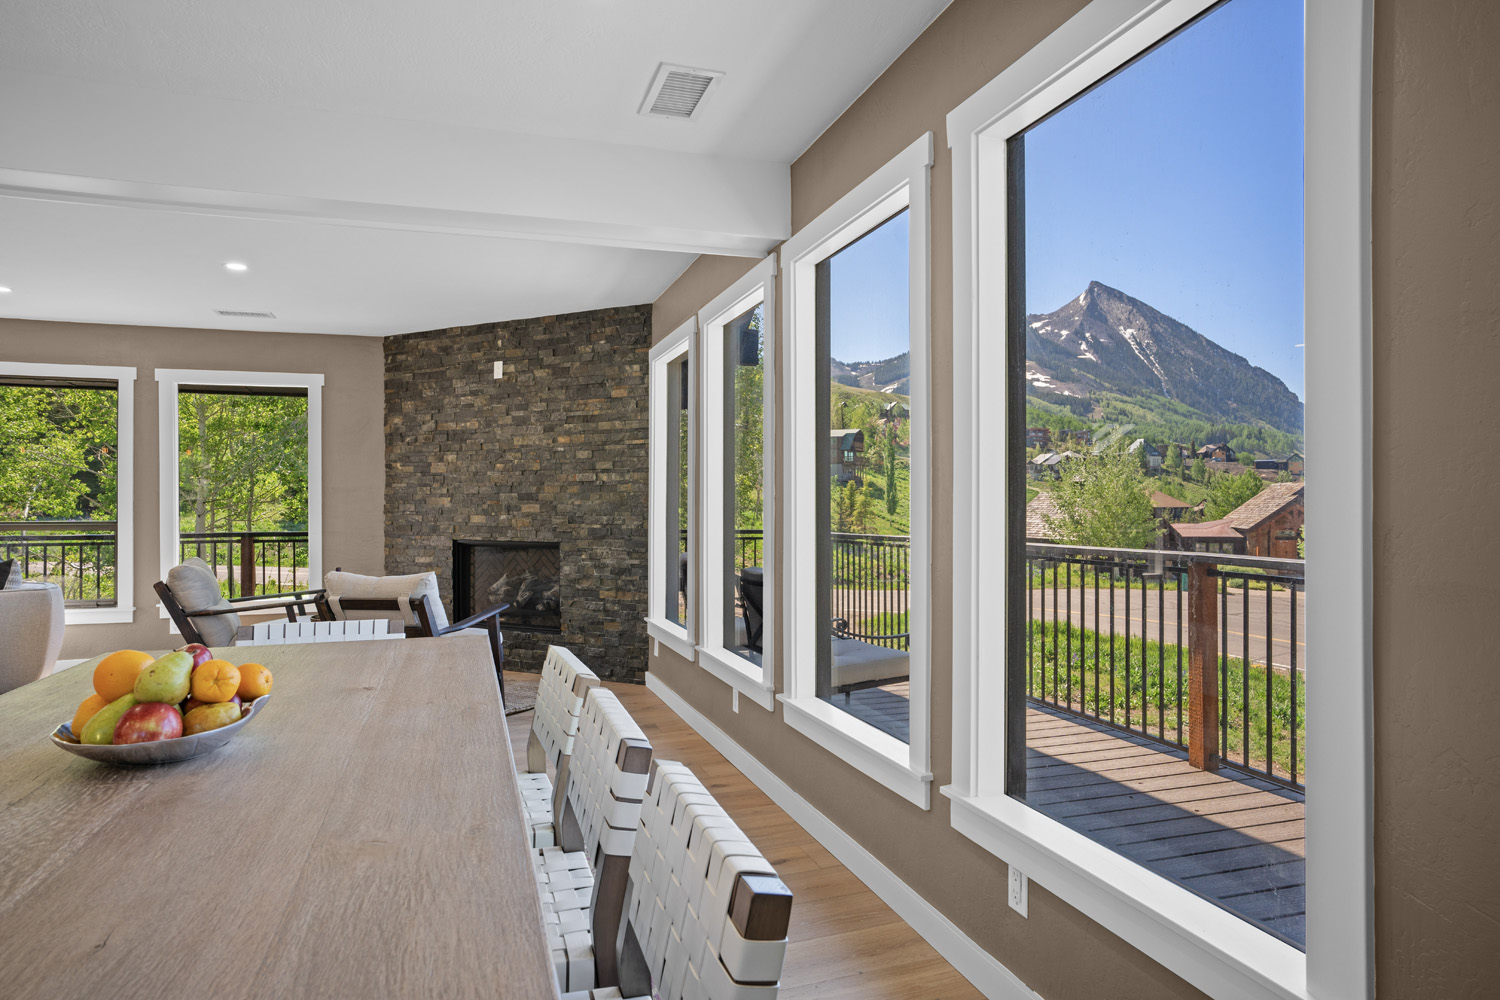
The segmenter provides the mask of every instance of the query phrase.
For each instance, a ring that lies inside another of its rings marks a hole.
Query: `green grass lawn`
[[[1145,733],[1175,739],[1179,726],[1185,743],[1188,727],[1187,648],[1169,644],[1115,637],[1112,662],[1109,636],[1058,622],[1030,622],[1030,695]],[[1250,767],[1262,767],[1269,754],[1277,774],[1291,774],[1293,717],[1290,675],[1270,671],[1272,711],[1268,727],[1265,707],[1268,670],[1252,663],[1247,674],[1243,660],[1231,656],[1227,662],[1227,682],[1221,673],[1220,699],[1228,733],[1227,759],[1239,762],[1245,743],[1246,704],[1250,705],[1248,744]],[[1305,773],[1306,722],[1305,685],[1299,682],[1296,694],[1297,775]],[[1177,683],[1179,660],[1184,682]]]

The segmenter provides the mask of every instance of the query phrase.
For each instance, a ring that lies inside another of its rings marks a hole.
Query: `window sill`
[[[645,619],[648,635],[655,641],[665,645],[679,655],[691,662],[695,660],[696,648],[693,641],[682,627],[663,620],[649,617]]]
[[[930,809],[931,772],[915,771],[909,764],[911,750],[908,745],[837,708],[816,698],[795,698],[779,695],[787,724],[816,742],[868,776],[924,810]]]
[[[132,623],[134,619],[134,607],[114,607],[82,608],[65,608],[65,625],[86,624],[113,624]]]
[[[1229,912],[1151,872],[1009,796],[970,797],[947,785],[939,790],[951,800],[951,826],[1132,945],[1214,996],[1239,998],[1262,997],[1307,1000],[1305,955]]]
[[[758,668],[728,650],[716,650],[699,646],[697,650],[699,664],[706,670],[752,701],[768,711],[774,711],[775,697],[774,686],[768,686],[764,680],[763,668]]]

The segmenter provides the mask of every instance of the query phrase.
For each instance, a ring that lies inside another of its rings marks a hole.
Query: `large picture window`
[[[774,482],[770,460],[774,450],[774,296],[775,256],[769,257],[708,305],[699,315],[702,334],[704,466],[701,561],[705,612],[698,658],[702,666],[766,709],[773,707],[774,675]]]
[[[696,586],[690,567],[696,549],[695,506],[697,451],[695,368],[696,316],[654,346],[650,354],[650,494],[648,536],[648,635],[690,660],[695,657],[697,603]]]
[[[57,584],[62,591],[67,624],[132,622],[133,618],[133,397],[135,368],[0,362],[0,560],[10,561],[15,576]]]
[[[159,391],[163,574],[189,556],[203,559],[215,573],[225,594],[234,597],[291,592],[321,585],[321,374],[159,369],[156,373]]]
[[[925,809],[928,804],[929,501],[927,177],[931,162],[931,137],[919,140],[790,240],[782,250],[789,350],[788,551],[798,555],[788,567],[786,720],[880,782]]]
[[[1090,6],[948,117],[955,150],[955,545],[953,826],[1211,994],[1356,997],[1368,995],[1368,720],[1337,707],[1368,698],[1368,625],[1358,582],[1368,577],[1366,384],[1335,359],[1368,356],[1366,264],[1368,81],[1360,75],[1369,21],[1361,3],[1302,4],[1299,0],[1173,1]],[[1334,581],[1322,566],[1307,574],[1305,517],[1319,552],[1347,553]]]

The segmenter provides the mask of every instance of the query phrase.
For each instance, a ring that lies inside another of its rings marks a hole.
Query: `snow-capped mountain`
[[[1210,417],[1233,422],[1262,422],[1286,431],[1301,432],[1303,403],[1279,378],[1130,295],[1095,281],[1083,293],[1052,313],[1027,316],[1027,377],[1029,392],[1044,397],[1087,400],[1099,391],[1131,397],[1158,395],[1178,401]]]

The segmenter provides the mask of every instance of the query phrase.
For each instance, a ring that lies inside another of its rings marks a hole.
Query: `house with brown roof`
[[[1297,543],[1304,519],[1303,482],[1269,483],[1252,498],[1222,519],[1245,537],[1244,554],[1280,558],[1298,558]]]
[[[1169,526],[1168,539],[1171,547],[1186,551],[1213,552],[1231,554],[1243,554],[1245,538],[1242,534],[1225,523],[1225,518],[1211,521],[1192,523],[1174,523]]]
[[[1206,462],[1215,463],[1236,462],[1236,452],[1226,443],[1213,443],[1205,445],[1197,450],[1196,457],[1202,459]]]
[[[1298,558],[1297,545],[1304,518],[1303,483],[1268,483],[1259,493],[1221,519],[1193,524],[1174,524],[1170,526],[1169,542],[1176,548],[1189,551],[1219,552],[1280,558]]]
[[[1153,515],[1159,520],[1180,521],[1186,511],[1192,509],[1192,505],[1158,491],[1153,491],[1152,496]]]

